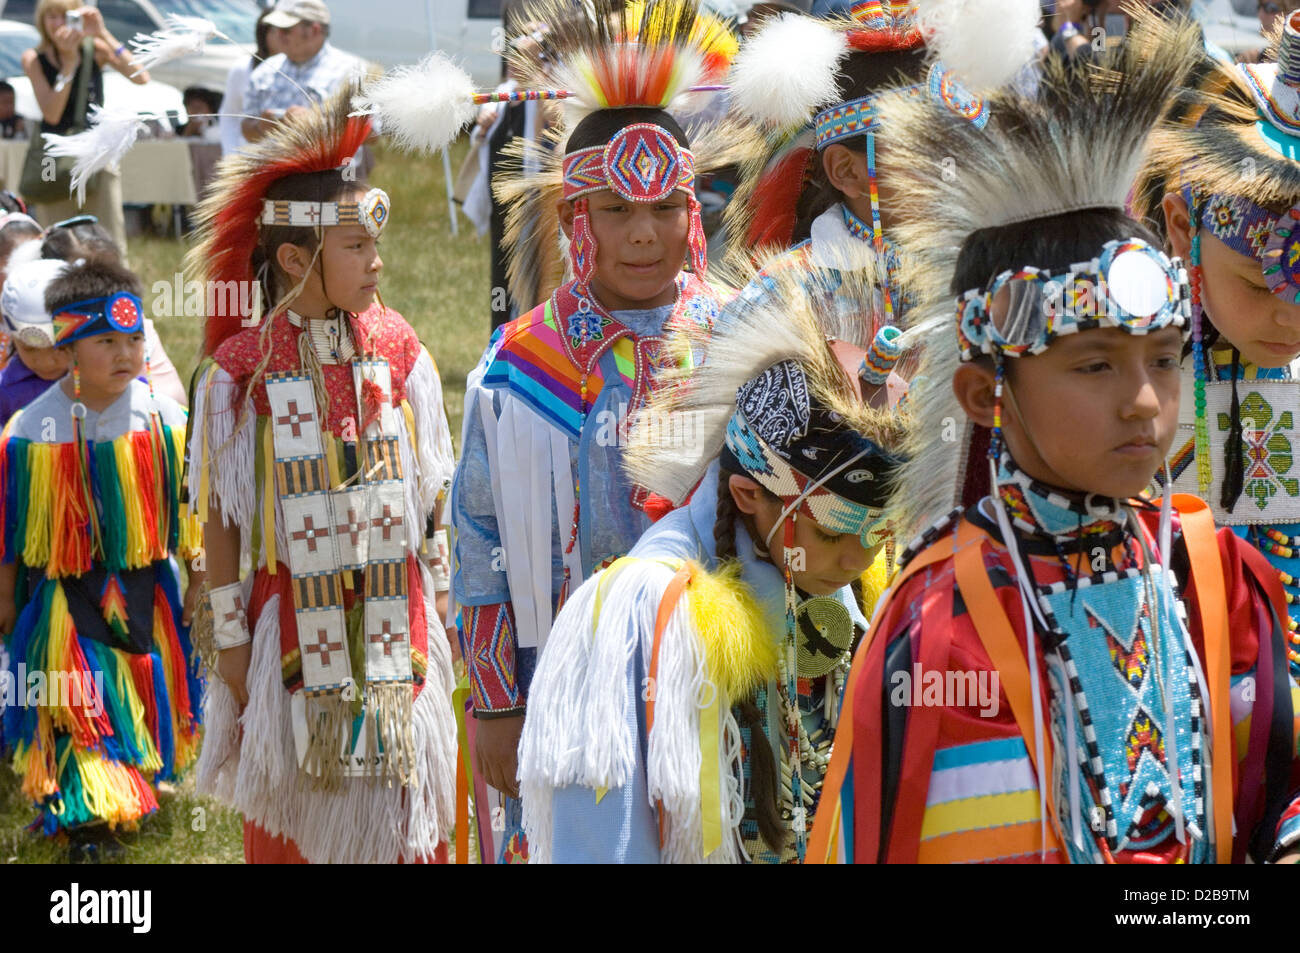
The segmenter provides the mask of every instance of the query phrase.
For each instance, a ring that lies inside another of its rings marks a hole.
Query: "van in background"
[[[331,44],[384,67],[416,63],[434,48],[439,49],[469,72],[477,87],[491,89],[501,82],[501,0],[326,0],[331,12]]]

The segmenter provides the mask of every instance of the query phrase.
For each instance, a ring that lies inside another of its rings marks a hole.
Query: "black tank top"
[[[71,129],[75,120],[80,119],[80,124],[85,127],[85,118],[72,116],[75,105],[76,92],[80,71],[88,67],[92,69],[88,91],[87,112],[90,104],[103,105],[103,81],[101,67],[94,61],[93,50],[89,57],[83,56],[76,73],[69,82],[71,90],[63,112],[57,124],[51,124],[42,120],[41,125],[41,132],[65,134]],[[60,70],[42,53],[38,53],[38,61],[47,83],[53,88]]]

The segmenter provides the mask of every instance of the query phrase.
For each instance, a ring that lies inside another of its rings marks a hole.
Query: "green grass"
[[[380,287],[385,303],[405,316],[434,358],[440,371],[453,435],[459,436],[466,375],[480,357],[489,337],[490,303],[487,236],[477,237],[471,224],[461,216],[459,238],[451,236],[443,166],[439,159],[415,158],[392,152],[379,145],[371,182],[389,192],[393,206],[380,251],[385,265]],[[122,836],[128,863],[235,863],[243,861],[240,815],[194,793],[192,781],[185,781],[172,796],[160,797],[160,811],[143,821],[138,832]],[[0,764],[0,861],[12,863],[55,863],[64,861],[64,851],[54,843],[24,830],[36,813],[19,789],[19,780],[8,765]],[[187,246],[183,240],[146,236],[130,240],[130,260],[148,291],[156,281],[174,282]],[[198,363],[202,337],[201,318],[163,317],[155,319],[166,350],[185,381]],[[457,169],[467,150],[464,138],[452,148],[452,170]],[[206,830],[194,830],[200,819]]]

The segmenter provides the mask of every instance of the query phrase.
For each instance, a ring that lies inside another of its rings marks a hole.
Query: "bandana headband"
[[[874,486],[880,477],[872,463],[877,461],[884,462],[883,451],[870,441],[847,460],[816,478],[797,470],[777,453],[750,425],[743,412],[738,409],[727,424],[726,447],[744,472],[782,500],[785,510],[775,525],[779,527],[789,513],[798,511],[812,519],[829,532],[858,536],[864,547],[870,548],[889,536],[884,510],[847,499],[826,485],[836,477],[853,485],[870,482]],[[848,468],[863,459],[867,460],[854,470]]]
[[[1097,259],[1073,265],[1059,276],[1031,267],[1001,273],[984,290],[970,290],[957,300],[956,314],[961,361],[970,361],[980,354],[1015,357],[1042,353],[1057,337],[1095,328],[1114,327],[1139,336],[1170,326],[1187,327],[1191,312],[1191,291],[1187,273],[1180,260],[1167,258],[1160,250],[1137,238],[1107,242]],[[995,299],[1005,291],[1009,303],[998,327],[992,317]]]
[[[379,238],[386,224],[391,206],[389,197],[383,189],[371,188],[358,202],[320,202],[289,200],[264,200],[260,223],[264,225],[305,227],[361,224],[371,237]]]
[[[116,332],[132,334],[143,331],[143,308],[141,299],[130,292],[118,292],[113,295],[74,302],[57,309],[51,316],[54,333],[54,344],[59,346],[106,333]]]

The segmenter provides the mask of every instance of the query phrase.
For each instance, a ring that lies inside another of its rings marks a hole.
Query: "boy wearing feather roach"
[[[498,331],[468,381],[462,450],[452,492],[455,564],[453,587],[473,698],[475,766],[480,779],[507,797],[504,833],[479,825],[485,860],[526,858],[517,798],[516,755],[533,670],[560,605],[594,570],[628,551],[650,523],[645,497],[622,472],[626,415],[644,402],[667,355],[662,341],[673,328],[708,335],[719,300],[704,280],[706,246],[693,184],[698,166],[685,133],[665,109],[684,90],[707,76],[703,63],[727,29],[685,0],[627,5],[601,0],[577,15],[568,3],[530,17],[551,24],[549,77],[567,86],[573,99],[596,108],[574,125],[555,159],[563,165],[529,184],[554,194],[574,273],[546,302]],[[627,55],[629,39],[637,39],[636,56]]]
[[[1166,257],[1149,231],[1126,215],[1126,201],[1149,134],[1200,55],[1195,23],[1164,24],[1148,13],[1120,47],[1102,54],[1095,72],[1048,60],[1037,99],[1009,90],[990,97],[990,122],[979,132],[921,105],[894,100],[883,107],[900,163],[893,181],[904,201],[931,208],[927,261],[936,279],[918,306],[917,334],[953,344],[929,348],[922,373],[935,383],[909,397],[916,438],[898,492],[915,509],[960,503],[911,543],[846,681],[844,726],[833,754],[808,856],[821,863],[1206,863],[1294,861],[1300,856],[1300,801],[1293,699],[1300,688],[1287,667],[1285,598],[1267,561],[1228,530],[1217,530],[1208,505],[1188,495],[1145,496],[1176,434],[1180,356],[1189,323],[1192,293],[1182,261]],[[973,425],[964,439],[943,441],[944,429],[964,415]],[[969,685],[999,685],[996,706],[973,698]],[[953,156],[960,173],[950,181],[940,174],[934,155]]]

